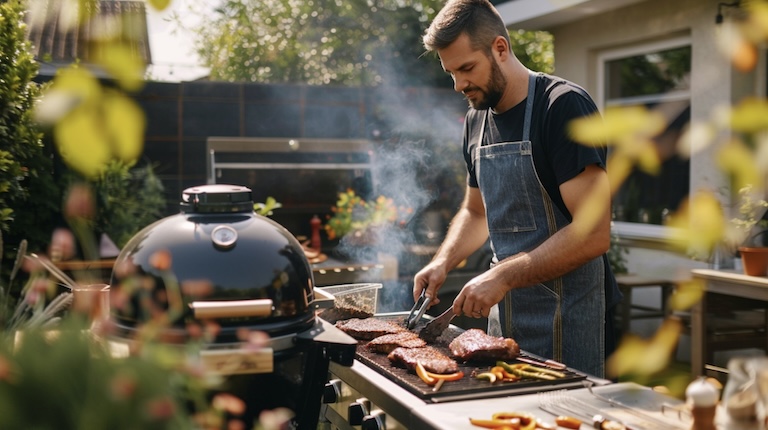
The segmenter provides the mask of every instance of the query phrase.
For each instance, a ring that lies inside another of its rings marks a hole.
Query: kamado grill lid
[[[180,204],[181,211],[185,213],[221,213],[252,212],[254,204],[252,200],[252,193],[250,189],[246,187],[234,185],[208,185],[204,186],[192,187],[184,190]]]
[[[116,297],[112,312],[117,326],[129,331],[160,312],[166,312],[171,320],[172,327],[181,330],[192,321],[214,319],[221,327],[219,342],[234,339],[239,328],[258,329],[274,336],[308,330],[314,323],[313,292],[314,282],[310,265],[299,242],[287,229],[270,219],[254,213],[250,188],[231,185],[206,185],[185,189],[180,205],[181,213],[161,219],[138,232],[123,248],[115,263],[111,281],[111,294]]]

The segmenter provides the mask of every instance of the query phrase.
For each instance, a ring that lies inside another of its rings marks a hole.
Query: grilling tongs
[[[414,328],[419,320],[421,319],[429,305],[431,298],[425,296],[426,290],[425,288],[418,299],[414,304],[405,320],[406,327],[410,330]]]
[[[428,343],[432,343],[436,341],[448,327],[456,314],[453,313],[453,307],[451,306],[437,317],[428,322],[426,326],[419,332],[419,337]]]

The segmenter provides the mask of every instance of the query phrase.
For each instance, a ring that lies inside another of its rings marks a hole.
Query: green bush
[[[0,228],[5,238],[4,255],[14,256],[15,248],[22,238],[28,239],[30,251],[40,251],[50,239],[50,229],[45,227],[53,224],[60,205],[61,187],[55,180],[53,173],[52,150],[44,145],[42,132],[33,119],[34,105],[41,92],[41,87],[32,81],[39,69],[31,53],[30,45],[25,36],[26,28],[23,18],[24,8],[18,1],[0,2]]]
[[[152,165],[132,168],[118,161],[112,161],[107,167],[103,173],[94,184],[97,210],[94,229],[108,235],[120,249],[141,229],[162,217],[162,212],[165,207],[164,189],[161,181],[155,174]]]

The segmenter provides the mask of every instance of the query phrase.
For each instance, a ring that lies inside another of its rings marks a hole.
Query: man
[[[613,348],[613,328],[609,310],[621,299],[605,256],[610,244],[610,191],[605,168],[605,149],[584,146],[570,140],[568,122],[598,112],[594,102],[583,89],[563,79],[529,71],[513,54],[508,33],[496,9],[486,0],[449,0],[424,34],[424,46],[439,56],[443,69],[452,76],[455,90],[464,94],[470,105],[464,127],[464,155],[469,173],[464,201],[451,223],[445,239],[432,261],[414,276],[414,299],[425,289],[433,304],[448,272],[482,245],[489,236],[494,257],[491,269],[467,282],[453,302],[453,313],[489,318],[488,334],[515,338],[523,350],[560,361],[574,368],[602,378],[606,351]]]

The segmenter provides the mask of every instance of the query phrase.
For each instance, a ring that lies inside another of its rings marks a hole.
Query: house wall
[[[682,0],[671,2],[664,0],[648,0],[640,3],[548,29],[554,36],[556,74],[581,84],[595,97],[599,94],[598,57],[602,52],[683,36],[690,37],[692,45],[691,106],[691,124],[709,122],[716,108],[737,102],[744,97],[764,90],[764,73],[742,73],[735,71],[717,47],[717,32],[722,30],[715,22],[719,2],[715,0]],[[630,247],[628,266],[630,271],[678,278],[686,276],[690,268],[706,266],[708,262],[694,261],[678,252],[665,249],[657,243],[650,247],[645,243],[632,243]],[[715,154],[719,145],[714,145],[694,153],[691,159],[690,188],[692,193],[698,190],[711,190],[717,192],[722,202],[727,206],[730,193],[727,182],[717,167]],[[724,142],[728,136],[719,136],[716,142]],[[726,21],[730,11],[726,10]]]

